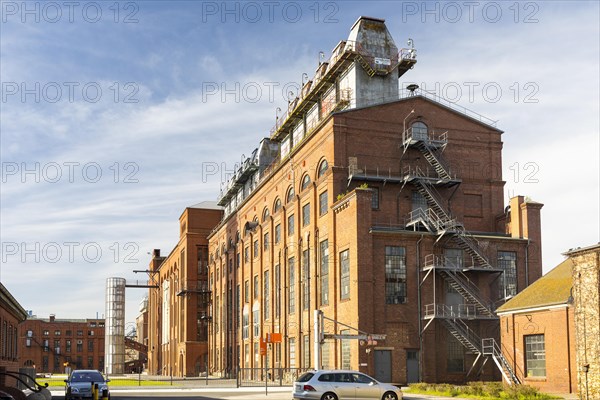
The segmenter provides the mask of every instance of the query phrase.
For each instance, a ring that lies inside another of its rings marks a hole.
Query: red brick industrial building
[[[20,366],[19,359],[21,357],[19,345],[19,338],[22,331],[20,325],[27,317],[27,313],[16,299],[15,299],[4,285],[0,282],[0,372],[8,371],[17,372]],[[15,378],[0,375],[0,389],[5,386],[15,387],[16,383]]]
[[[348,39],[340,42],[284,112],[278,112],[277,125],[235,172],[218,198],[219,207],[189,207],[180,219],[180,242],[166,259],[156,251],[150,265],[151,282],[158,287],[149,291],[149,372],[193,376],[208,362],[210,373],[246,375],[263,368],[283,368],[288,380],[301,368],[350,368],[366,372],[381,380],[403,384],[416,381],[445,382],[501,378],[493,357],[511,378],[515,374],[498,350],[499,324],[495,309],[541,276],[540,204],[518,195],[505,205],[502,175],[502,133],[489,118],[457,108],[411,85],[399,96],[399,79],[417,63],[414,47],[398,50],[383,20],[361,17],[353,26]],[[263,352],[260,340],[272,333],[281,333],[282,342],[270,344]],[[283,372],[272,370],[268,374],[273,377]]]
[[[21,349],[20,366],[27,367],[34,367],[37,373],[64,373],[66,368],[77,369],[96,369],[102,371],[104,367],[104,353],[105,319],[57,319],[54,315],[50,315],[47,319],[31,317],[21,325],[21,335],[19,339],[19,348]]]
[[[185,209],[179,220],[180,236],[178,243],[167,257],[160,257],[160,250],[155,250],[149,268],[150,284],[157,287],[149,289],[148,306],[148,328],[147,335],[148,357],[148,372],[152,374],[184,376],[197,376],[205,370],[208,363],[208,337],[210,290],[208,284],[208,243],[207,236],[222,217],[222,210],[213,203],[205,202]]]
[[[350,38],[336,46],[330,59],[322,63],[267,137],[232,177],[218,199],[226,214],[209,237],[209,268],[212,297],[212,322],[209,342],[211,371],[225,373],[241,368],[305,368],[316,367],[349,368],[365,371],[384,381],[403,383],[419,381],[446,382],[500,378],[500,373],[490,358],[498,357],[499,326],[495,308],[541,277],[540,204],[517,196],[505,206],[501,172],[502,158],[502,132],[489,120],[474,113],[459,112],[414,87],[398,97],[398,78],[415,64],[414,48],[398,50],[382,20],[361,17],[351,29]],[[283,341],[270,345],[262,356],[260,340],[270,333],[281,333]],[[318,331],[316,348],[314,310],[322,311],[324,338]]]

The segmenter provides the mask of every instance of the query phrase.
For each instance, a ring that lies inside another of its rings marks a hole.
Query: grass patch
[[[561,399],[551,395],[539,392],[536,388],[526,385],[507,385],[500,382],[470,382],[466,385],[438,384],[421,383],[411,384],[406,392],[411,393],[432,395],[448,397],[459,397],[486,400],[542,400]]]
[[[116,387],[135,386],[169,386],[171,382],[167,381],[160,381],[144,380],[138,381],[137,379],[117,378],[110,378],[109,387],[112,388]],[[42,386],[46,383],[48,383],[48,387],[64,387],[65,385],[64,379],[67,377],[58,377],[56,378],[39,378],[35,380]]]

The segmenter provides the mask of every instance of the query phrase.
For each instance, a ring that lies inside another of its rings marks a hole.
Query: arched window
[[[310,184],[311,182],[310,178],[308,174],[305,174],[303,178],[302,177],[301,186],[301,190],[305,190]]]
[[[418,121],[416,122],[415,122],[411,125],[412,135],[414,139],[419,140],[427,140],[428,136],[428,129],[427,125],[422,122]]]
[[[327,160],[323,160],[320,164],[318,170],[318,178],[322,177],[326,172],[328,168],[328,165]]]
[[[280,211],[282,204],[281,205],[281,200],[278,198],[277,198],[274,203],[273,210],[274,213],[276,213]]]
[[[294,200],[295,192],[292,186],[288,190],[286,198],[286,203],[289,203]]]
[[[262,218],[262,222],[265,222],[270,215],[269,210],[266,206],[263,211]]]

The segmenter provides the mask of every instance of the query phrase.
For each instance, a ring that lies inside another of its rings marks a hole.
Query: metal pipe
[[[527,244],[525,250],[525,287],[528,287],[529,285],[529,262],[528,257],[529,259],[529,254],[528,250],[530,245],[530,239],[527,239]]]
[[[421,301],[421,293],[420,270],[420,244],[424,237],[423,233],[420,238],[416,243],[416,250],[417,284],[417,300],[418,320],[419,342],[419,381],[422,382],[422,371],[423,357],[422,353],[423,349],[422,320]]]

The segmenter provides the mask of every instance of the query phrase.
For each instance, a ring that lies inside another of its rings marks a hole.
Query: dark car
[[[0,400],[14,400],[14,397],[7,393],[3,391],[0,391]]]
[[[65,400],[70,400],[92,398],[92,384],[98,384],[98,397],[100,398],[104,390],[109,391],[108,384],[110,380],[106,378],[97,370],[74,370],[65,381],[66,385],[65,390]],[[107,397],[110,399],[110,392]]]

